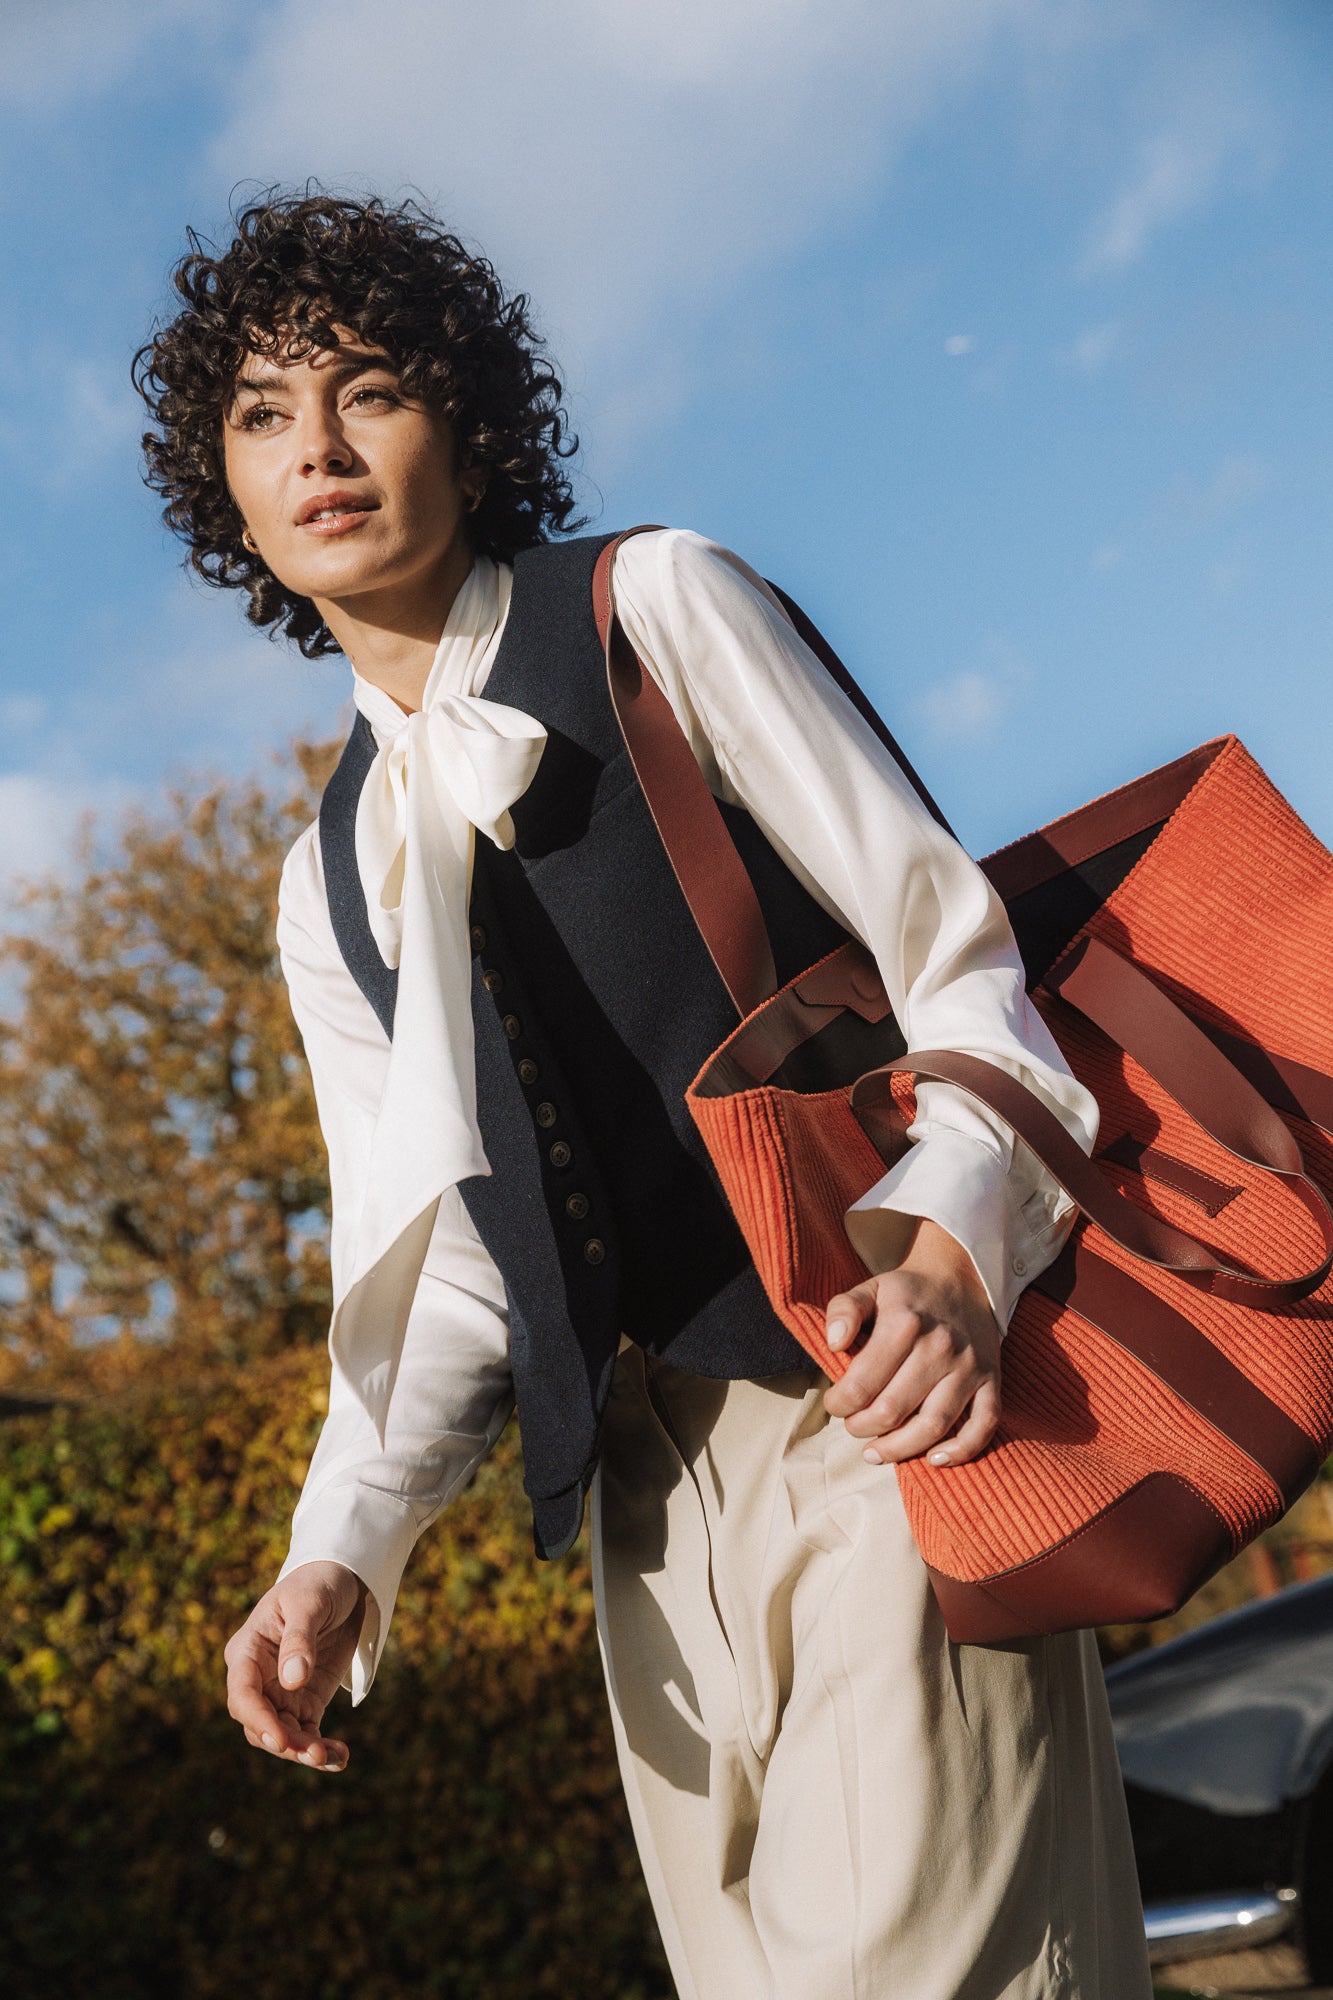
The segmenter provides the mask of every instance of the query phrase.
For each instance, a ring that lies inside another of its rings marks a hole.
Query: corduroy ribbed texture
[[[1003,1419],[995,1443],[978,1461],[940,1473],[916,1459],[897,1471],[908,1515],[924,1559],[945,1577],[980,1585],[1063,1545],[1154,1473],[1168,1470],[1211,1506],[1238,1549],[1275,1520],[1288,1502],[1266,1471],[1133,1356],[1074,1311],[1030,1288],[1019,1301],[1003,1349]],[[1327,1077],[1333,1068],[1333,860],[1237,741],[1225,744],[1136,865],[1085,928],[1144,969],[1190,1013]],[[843,1213],[884,1171],[883,1161],[851,1113],[845,1089],[808,1097],[766,1085],[723,1098],[687,1096],[775,1309],[831,1378],[848,1365],[824,1344],[824,1309],[830,1296],[867,1275],[846,1237]],[[1313,1219],[1280,1181],[1239,1160],[1191,1121],[1159,1084],[1070,1007],[1038,990],[1035,999],[1072,1069],[1101,1106],[1100,1153],[1127,1137],[1237,1190],[1214,1217],[1169,1185],[1114,1168],[1120,1191],[1230,1259],[1277,1278],[1317,1265],[1322,1248]],[[1333,1446],[1333,1280],[1301,1305],[1275,1313],[1229,1302],[1134,1257],[1080,1219],[1080,1249],[1113,1263],[1187,1319],[1307,1435],[1321,1457]],[[1333,1137],[1305,1120],[1287,1116],[1313,1179],[1333,1198]],[[910,1117],[910,1095],[904,1082],[898,1103]]]

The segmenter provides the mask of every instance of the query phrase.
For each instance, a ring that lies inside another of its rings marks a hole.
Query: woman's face
[[[477,473],[460,469],[453,430],[444,416],[402,391],[393,362],[344,328],[337,328],[341,345],[293,360],[282,351],[247,356],[223,420],[225,476],[250,536],[268,567],[290,591],[324,604],[347,606],[376,594],[427,591],[467,553],[466,513],[481,484]]]

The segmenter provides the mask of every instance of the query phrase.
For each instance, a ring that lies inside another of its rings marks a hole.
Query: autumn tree
[[[327,1167],[305,1064],[277,962],[274,927],[279,869],[288,846],[311,817],[335,747],[298,742],[271,778],[175,789],[161,813],[131,812],[108,837],[86,829],[74,881],[45,880],[22,891],[23,920],[0,944],[0,974],[18,993],[0,1027],[0,1388],[81,1394],[114,1388],[145,1371],[200,1375],[325,1334],[329,1309]]]

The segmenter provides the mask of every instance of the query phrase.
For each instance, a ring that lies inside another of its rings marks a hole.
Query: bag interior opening
[[[1097,854],[1068,867],[1008,901],[1006,906],[1025,968],[1029,990],[1036,986],[1086,923],[1130,873],[1157,838],[1166,822],[1162,819]]]

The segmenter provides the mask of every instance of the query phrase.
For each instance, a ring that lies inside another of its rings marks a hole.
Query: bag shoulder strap
[[[593,577],[593,610],[607,665],[609,693],[637,775],[670,862],[708,950],[742,1018],[775,993],[777,982],[770,941],[754,888],[669,701],[638,658],[615,612],[612,573],[616,552],[632,535],[653,531],[654,524],[642,524],[615,537],[600,551]],[[949,824],[872,704],[813,623],[784,591],[770,584],[791,619],[794,628],[892,754],[934,818],[949,832]]]

